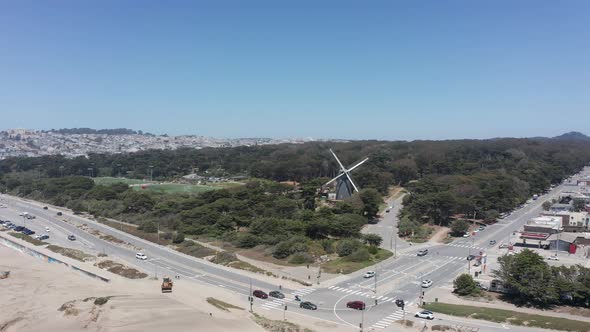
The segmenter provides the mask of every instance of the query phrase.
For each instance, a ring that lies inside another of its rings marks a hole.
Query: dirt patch
[[[0,323],[0,331],[4,331],[8,330],[8,328],[20,321],[24,319],[23,317],[18,317],[16,318],[15,318],[3,323]]]
[[[137,269],[131,268],[119,263],[109,260],[105,260],[94,265],[102,269],[105,269],[110,272],[130,279],[141,279],[147,277],[147,274],[139,271]]]
[[[574,307],[565,306],[561,306],[556,308],[552,310],[551,311],[559,313],[564,313],[572,315],[586,317],[590,317],[590,308]]]
[[[266,330],[272,332],[313,332],[313,330],[308,329],[287,321],[271,320],[253,313],[253,318],[254,322],[255,322]]]
[[[76,316],[78,315],[80,311],[76,307],[76,300],[72,300],[65,303],[59,308],[58,307],[58,311],[64,312],[64,316]]]
[[[97,258],[96,257],[92,255],[84,253],[83,251],[75,249],[61,247],[56,245],[50,245],[46,247],[46,248],[52,251],[60,254],[64,256],[84,262],[89,261],[93,261]]]
[[[391,188],[390,187],[387,198],[390,199],[394,199],[394,200],[398,198],[402,195],[406,193],[405,189],[402,187],[395,186]]]
[[[245,310],[243,308],[239,307],[212,297],[208,297],[206,300],[210,304],[221,310],[225,311],[229,311],[229,309]]]
[[[433,233],[429,241],[431,242],[438,243],[445,243],[445,239],[447,238],[450,231],[450,229],[446,227],[436,226],[431,226],[432,229],[433,227]]]

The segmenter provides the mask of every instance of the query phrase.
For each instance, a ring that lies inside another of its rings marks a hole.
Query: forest
[[[146,178],[152,165],[154,180],[172,180],[192,172],[278,181],[292,180],[302,183],[302,191],[292,204],[303,207],[312,204],[314,191],[322,182],[337,174],[339,169],[329,152],[330,147],[335,151],[344,165],[350,165],[368,156],[370,160],[352,173],[353,178],[360,188],[374,189],[384,196],[392,185],[402,185],[409,194],[405,196],[399,233],[409,233],[425,223],[447,225],[453,215],[460,214],[482,219],[493,220],[499,213],[513,209],[535,193],[539,193],[590,163],[590,142],[579,140],[547,139],[506,139],[393,142],[376,141],[320,142],[255,146],[248,147],[163,150],[152,150],[126,154],[97,154],[69,159],[62,156],[52,156],[33,158],[11,158],[0,161],[0,189],[28,196],[37,190],[16,174],[30,174],[33,178],[50,179],[72,176],[125,176],[133,178]],[[192,225],[191,213],[185,212],[182,221]],[[245,200],[252,192],[246,192],[235,198]],[[186,202],[185,207],[192,209],[199,207]],[[58,199],[59,203],[66,204],[65,199]],[[365,218],[371,217],[364,212],[361,216]],[[197,200],[193,204],[202,204]]]

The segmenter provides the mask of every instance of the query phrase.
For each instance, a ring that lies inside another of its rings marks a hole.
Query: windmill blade
[[[331,183],[344,175],[346,173],[341,173],[335,177],[323,185],[325,186]]]
[[[348,172],[343,173],[346,174],[347,177],[353,186],[356,192],[359,192],[358,188],[357,188],[352,179],[348,173]]]
[[[349,169],[348,168],[348,172],[350,172],[361,165],[362,164],[366,162],[369,158],[365,158],[365,159],[355,165]]]
[[[330,151],[338,163],[341,168],[341,169],[344,173],[346,170],[346,169],[340,161],[336,155],[332,150],[331,148]]]

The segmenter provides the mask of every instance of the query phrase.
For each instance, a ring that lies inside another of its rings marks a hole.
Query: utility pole
[[[360,328],[360,332],[363,332],[364,318],[364,309],[362,309],[361,312],[361,322],[359,326]]]
[[[159,245],[160,243],[160,226],[158,221],[157,223],[157,241]]]
[[[249,291],[250,297],[249,295],[250,308],[250,312],[253,312],[253,301],[252,284],[252,280],[253,279],[249,278],[250,288],[250,293]]]
[[[149,168],[150,178],[150,182],[152,182],[153,178],[153,167],[155,166],[150,165]]]
[[[376,296],[377,293],[377,278],[378,274],[376,271],[374,278],[374,292]]]

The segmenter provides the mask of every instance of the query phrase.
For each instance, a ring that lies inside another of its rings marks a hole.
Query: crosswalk
[[[372,291],[360,290],[356,290],[335,286],[331,286],[327,288],[338,292],[345,293],[350,295],[367,297],[367,298],[379,300],[377,301],[381,302],[394,302],[396,298],[392,297],[382,296],[376,296]]]
[[[441,258],[448,261],[454,261],[465,260],[466,258],[466,256],[450,256],[436,255],[436,254],[431,256],[434,258]],[[415,256],[414,254],[408,253],[404,253],[399,255],[403,256]]]
[[[274,298],[269,297],[267,301],[265,301],[261,306],[264,310],[269,310],[284,306],[284,305],[295,302],[294,299],[295,294],[301,298],[312,293],[317,289],[313,288],[304,288],[295,291],[291,293],[292,297],[286,297],[282,299]]]
[[[384,329],[388,327],[389,325],[398,320],[402,320],[404,315],[403,310],[400,309],[387,316],[371,326],[371,329]]]
[[[469,248],[479,250],[485,250],[485,248],[481,247],[472,246],[468,244],[459,244],[451,243],[446,245],[451,246],[465,248]]]

